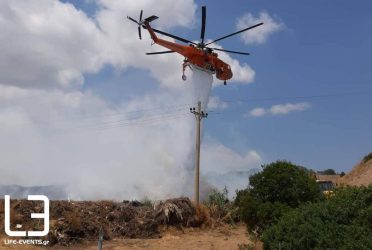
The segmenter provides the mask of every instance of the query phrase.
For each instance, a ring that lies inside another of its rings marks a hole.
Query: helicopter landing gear
[[[183,69],[182,80],[185,81],[187,80],[187,78],[185,74],[185,70],[188,65],[189,67],[189,64],[187,60],[184,60],[184,62],[182,68]]]
[[[227,85],[226,79],[224,82],[224,85]]]

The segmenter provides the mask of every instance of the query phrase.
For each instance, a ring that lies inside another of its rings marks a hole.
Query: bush
[[[325,169],[327,170],[319,171],[320,174],[327,175],[336,175],[337,174],[335,170],[333,169]]]
[[[246,223],[250,232],[260,235],[265,228],[276,222],[281,215],[292,208],[295,208],[304,202],[321,200],[322,196],[319,187],[314,179],[310,177],[309,173],[305,168],[298,166],[286,161],[279,161],[263,166],[263,171],[250,177],[250,184],[249,189],[238,191],[235,202],[242,220]]]
[[[228,192],[227,188],[225,187],[221,192],[216,189],[212,190],[208,195],[207,200],[204,202],[206,207],[208,207],[211,213],[211,216],[215,218],[221,218],[226,215],[227,215],[229,207]]]
[[[363,163],[365,163],[372,159],[372,153],[367,154],[369,155],[364,156],[363,161]]]
[[[280,218],[277,224],[273,225],[264,231],[262,238],[265,249],[278,249],[279,245],[283,249],[372,249],[372,186],[367,188],[363,187],[350,187],[335,190],[335,194],[331,199],[314,203],[308,203],[303,205],[299,208],[289,211]]]

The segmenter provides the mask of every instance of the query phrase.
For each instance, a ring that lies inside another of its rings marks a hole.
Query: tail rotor
[[[141,40],[142,38],[141,27],[143,24],[142,18],[143,14],[143,10],[141,10],[139,18],[139,21],[136,20],[128,16],[127,17],[128,19],[137,24],[138,24],[138,31],[139,39]]]
[[[128,16],[127,17],[128,19],[137,24],[138,24],[138,31],[139,39],[143,39],[142,38],[141,28],[145,28],[146,29],[145,25],[143,24],[148,23],[149,23],[157,19],[158,19],[158,17],[154,15],[153,15],[149,17],[144,19],[144,20],[142,19],[143,15],[143,10],[141,10],[139,18],[139,21],[136,20]],[[156,30],[154,29],[154,31],[158,31]]]

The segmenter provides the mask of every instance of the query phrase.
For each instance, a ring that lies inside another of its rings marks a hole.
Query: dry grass
[[[368,155],[363,159],[363,160],[352,169],[353,170],[341,178],[340,177],[340,181],[341,185],[363,186],[367,186],[371,184],[372,184],[372,159],[369,158],[372,157],[372,153]]]
[[[4,200],[0,200],[0,216],[2,213],[3,215],[5,211],[4,210]]]
[[[24,216],[20,214],[16,211],[15,206],[11,206],[10,209],[10,221],[11,225],[22,224],[22,223],[24,220]]]
[[[74,211],[72,212],[68,214],[70,215],[66,216],[68,218],[66,218],[69,224],[71,229],[73,230],[77,230],[81,228],[82,224],[81,217],[76,213],[78,212]]]
[[[199,226],[203,225],[206,226],[211,226],[212,222],[212,218],[211,218],[209,209],[204,205],[203,204],[199,204],[196,208],[195,221],[198,227]]]

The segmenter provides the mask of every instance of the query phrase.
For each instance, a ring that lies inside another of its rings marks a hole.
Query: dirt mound
[[[97,241],[101,229],[104,235],[105,240],[112,238],[155,238],[160,237],[159,227],[164,225],[183,226],[191,226],[195,224],[196,216],[196,209],[188,198],[178,198],[176,199],[171,199],[161,202],[156,205],[150,204],[143,204],[137,201],[132,202],[126,201],[121,202],[103,201],[75,201],[71,202],[65,201],[51,201],[50,206],[50,232],[46,239],[50,241],[50,244],[58,244],[66,246],[85,240]],[[37,201],[11,200],[11,220],[12,229],[15,230],[16,224],[22,224],[22,230],[43,230],[37,225],[43,225],[42,221],[30,218],[30,213],[34,213],[43,212],[43,206],[41,202]],[[4,212],[0,210],[0,230],[3,231],[4,219]],[[3,199],[0,203],[3,207]]]
[[[372,153],[363,158],[363,160],[355,166],[353,167],[352,171],[347,174],[341,178],[339,179],[339,183],[343,185],[362,186],[367,186],[371,184],[372,184]]]

